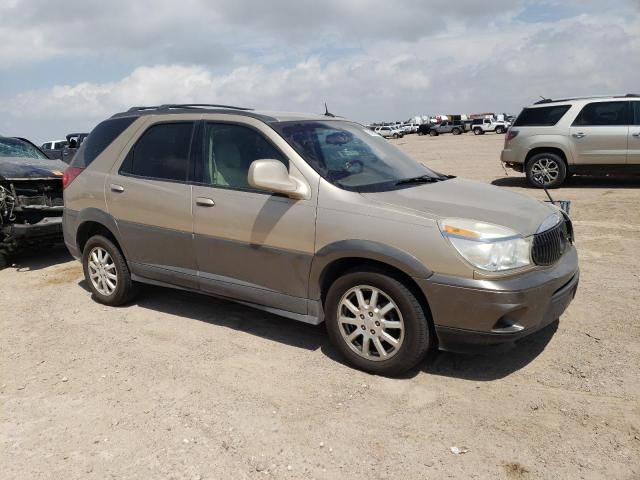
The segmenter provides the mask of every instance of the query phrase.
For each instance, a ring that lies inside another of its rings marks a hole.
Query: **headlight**
[[[495,272],[518,268],[529,265],[531,261],[531,241],[518,233],[505,227],[467,219],[452,218],[439,221],[439,226],[442,233],[465,260],[480,270]]]

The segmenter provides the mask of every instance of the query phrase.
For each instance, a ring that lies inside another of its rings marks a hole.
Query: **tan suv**
[[[554,188],[560,186],[572,174],[640,174],[640,95],[629,94],[620,96],[578,98],[559,100],[543,99],[522,111],[507,134],[501,160],[505,166],[526,174],[528,181],[535,187]]]
[[[467,346],[511,343],[558,319],[575,295],[579,274],[570,219],[558,209],[521,194],[436,173],[403,153],[376,133],[350,121],[324,116],[266,112],[209,105],[167,105],[131,109],[99,124],[82,145],[65,175],[64,237],[71,254],[82,260],[86,279],[97,302],[117,306],[132,300],[137,282],[168,286],[218,296],[314,325],[325,321],[333,344],[352,365],[374,373],[396,375],[416,365],[431,348],[458,350]]]

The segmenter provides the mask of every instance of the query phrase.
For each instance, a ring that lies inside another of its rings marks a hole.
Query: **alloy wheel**
[[[366,285],[359,285],[348,290],[342,297],[338,305],[338,326],[343,339],[348,344],[349,348],[361,357],[371,361],[381,361],[390,359],[398,353],[404,340],[405,327],[403,318],[399,308],[390,296],[378,288]]]
[[[536,160],[531,169],[531,174],[535,182],[539,183],[541,185],[548,185],[554,182],[558,177],[560,172],[560,168],[558,164],[554,159],[544,157]]]
[[[111,256],[107,250],[101,247],[96,246],[91,251],[89,255],[88,267],[90,280],[93,286],[101,295],[108,296],[112,295],[116,289],[118,284],[117,271],[115,264]]]

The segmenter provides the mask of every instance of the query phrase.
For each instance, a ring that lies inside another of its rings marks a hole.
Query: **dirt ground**
[[[404,378],[390,379],[366,375],[342,364],[328,342],[324,327],[305,325],[217,299],[154,287],[145,288],[136,303],[124,308],[106,308],[92,301],[82,282],[81,267],[61,248],[21,257],[15,266],[0,272],[0,474],[3,479],[93,479],[116,478],[155,479],[243,479],[247,478],[384,479],[502,478],[509,479],[640,478],[640,179],[577,178],[552,195],[571,201],[582,272],[580,288],[573,304],[558,322],[510,352],[488,356],[438,355]],[[544,193],[527,188],[521,175],[511,172],[506,176],[499,163],[502,135],[409,137],[393,142],[438,171],[494,184],[543,199]],[[453,454],[451,447],[468,448],[468,453]]]

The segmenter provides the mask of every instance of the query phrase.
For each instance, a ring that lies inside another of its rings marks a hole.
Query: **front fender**
[[[324,276],[331,264],[339,260],[351,258],[357,258],[376,261],[387,264],[406,273],[411,277],[427,279],[434,273],[412,255],[403,251],[378,242],[366,240],[354,240],[338,241],[327,245],[318,251],[313,258],[310,272],[309,293],[310,299],[321,299],[321,287]]]

